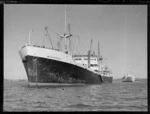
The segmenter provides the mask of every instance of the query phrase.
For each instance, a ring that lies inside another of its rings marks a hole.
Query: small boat
[[[135,81],[135,77],[133,75],[129,74],[125,75],[122,79],[122,82],[134,82]]]

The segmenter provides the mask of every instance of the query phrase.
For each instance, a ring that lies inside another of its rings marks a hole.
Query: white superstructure
[[[75,55],[74,59],[75,61],[76,62],[85,66],[88,66],[88,56],[86,55]],[[98,67],[98,63],[97,56],[95,55],[91,55],[90,60],[90,68],[94,71],[98,71],[99,70]]]
[[[133,75],[129,74],[128,74],[126,75],[122,78],[123,83],[124,82],[134,82],[135,81],[135,77]]]

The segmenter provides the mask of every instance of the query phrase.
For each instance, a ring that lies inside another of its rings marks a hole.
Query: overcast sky
[[[92,49],[94,49],[97,54],[97,43],[100,42],[100,51],[101,55],[105,58],[103,62],[111,69],[115,78],[122,78],[124,74],[125,74],[131,71],[137,78],[147,78],[147,5],[67,5],[67,19],[71,24],[71,32],[79,36],[80,42],[76,51],[81,53],[86,54],[90,47],[90,39],[93,38],[93,45]],[[35,44],[42,45],[43,41],[44,31],[44,27],[49,26],[49,33],[55,45],[58,37],[53,33],[50,30],[51,29],[56,32],[61,34],[64,33],[64,5],[32,5],[18,4],[14,5],[12,4],[8,4],[4,6],[4,78],[9,79],[27,79],[26,73],[22,62],[18,52],[20,47],[28,41],[29,33],[30,29],[33,28],[33,31],[31,35],[31,44]],[[46,45],[50,45],[50,43],[46,38]]]

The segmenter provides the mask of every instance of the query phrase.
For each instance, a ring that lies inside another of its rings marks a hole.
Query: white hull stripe
[[[86,69],[92,72],[97,74],[98,73],[92,70],[93,69],[87,68],[87,67],[75,62],[72,60],[72,56],[70,55],[68,55],[62,52],[49,49],[42,48],[30,46],[27,46],[23,47],[20,51],[20,55],[22,59],[23,60],[25,56],[31,56],[44,58],[58,61],[67,63],[78,66],[79,67]],[[60,58],[58,59],[55,58]],[[47,57],[48,56],[50,57]]]

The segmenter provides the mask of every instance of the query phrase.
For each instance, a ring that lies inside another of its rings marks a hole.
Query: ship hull
[[[82,68],[76,65],[63,62],[51,59],[49,59],[38,57],[30,56],[26,56],[24,60],[23,61],[24,66],[27,74],[28,80],[31,86],[32,85],[46,85],[53,84],[51,85],[60,84],[95,84],[108,83],[112,83],[112,77],[108,77],[102,76],[98,74],[92,72],[84,68]]]

